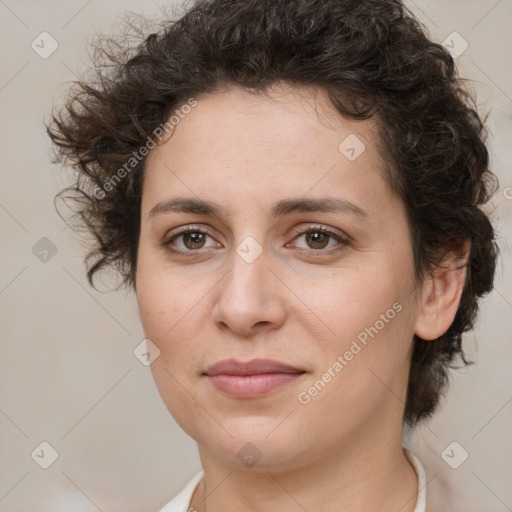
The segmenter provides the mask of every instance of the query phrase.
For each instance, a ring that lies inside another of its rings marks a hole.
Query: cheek
[[[186,359],[180,360],[175,356],[171,354],[162,355],[154,361],[150,367],[153,378],[159,394],[168,411],[181,428],[195,439],[198,426],[205,422],[204,416],[205,412],[198,400],[193,398],[199,394],[194,382],[187,380],[185,376],[180,373],[180,369],[184,370],[187,366]]]
[[[409,260],[405,259],[393,265],[390,258],[383,253],[380,259],[373,254],[373,264],[348,266],[338,269],[333,279],[323,281],[323,286],[311,287],[305,296],[317,315],[316,322],[323,326],[324,338],[314,336],[318,364],[316,378],[320,377],[330,370],[331,374],[325,374],[325,380],[329,380],[332,374],[336,375],[328,385],[337,396],[334,402],[347,404],[353,401],[368,400],[368,396],[379,396],[378,390],[404,372],[409,360],[412,340],[414,308],[413,297],[410,293],[412,278],[412,267],[408,270]]]
[[[155,339],[155,343],[164,339],[167,333],[171,333],[179,318],[186,314],[186,302],[190,295],[186,289],[184,293],[177,275],[177,270],[166,266],[158,256],[157,251],[147,243],[142,243],[139,249],[137,275],[137,297],[140,319],[146,335],[151,339],[152,335]]]
[[[147,272],[141,267],[137,298],[140,318],[146,338],[150,339],[158,348],[160,353],[150,366],[151,373],[162,400],[169,412],[180,426],[188,432],[193,431],[193,425],[201,419],[201,413],[195,400],[191,400],[191,396],[195,396],[194,387],[196,383],[195,379],[191,379],[191,361],[197,349],[197,322],[192,322],[188,314],[197,315],[196,309],[192,309],[194,301],[189,295],[178,291],[176,283],[163,275],[154,267]]]
[[[296,284],[297,295],[302,298],[328,330],[332,336],[347,340],[347,335],[355,335],[359,331],[371,326],[398,301],[403,294],[401,287],[391,277],[390,270],[381,265],[373,269],[367,266],[353,266],[336,269],[328,279],[303,281]],[[395,311],[391,310],[389,316],[394,316]]]
[[[211,315],[209,312],[212,306],[208,301],[207,292],[212,283],[208,281],[197,282],[191,287],[186,278],[177,278],[175,269],[161,271],[157,265],[150,267],[141,267],[137,297],[140,319],[146,338],[150,339],[160,350],[160,355],[153,365],[159,366],[163,365],[172,373],[177,375],[184,375],[196,359],[198,352],[204,339],[202,331]]]
[[[334,326],[337,334],[336,341],[323,347],[322,364],[317,365],[317,371],[301,389],[302,394],[297,397],[301,404],[306,404],[305,410],[309,409],[311,418],[325,417],[324,428],[332,433],[336,432],[341,423],[347,429],[356,428],[364,419],[374,414],[377,409],[389,407],[398,411],[405,399],[403,392],[407,376],[411,345],[410,332],[410,320],[406,305],[400,301],[390,302],[383,300],[376,306],[352,309],[339,317]]]
[[[176,361],[179,350],[175,341],[180,338],[180,331],[187,323],[178,321],[186,315],[185,306],[182,296],[180,299],[176,286],[170,284],[169,276],[164,276],[156,266],[148,266],[143,263],[139,266],[138,277],[137,298],[139,314],[145,337],[151,340],[160,350],[159,362],[163,360]]]
[[[146,278],[142,272],[137,291],[137,299],[140,319],[146,336],[156,343],[162,338],[164,334],[170,327],[168,316],[164,313],[169,310],[169,298],[165,291],[165,287],[153,280],[153,277]]]

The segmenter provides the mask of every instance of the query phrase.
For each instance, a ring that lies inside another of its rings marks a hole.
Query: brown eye
[[[181,235],[184,244],[187,249],[193,250],[202,248],[205,242],[206,234],[201,232],[188,232]]]
[[[306,233],[306,240],[309,246],[314,249],[323,249],[328,245],[329,241],[329,235],[318,231],[310,231]]]
[[[323,227],[310,227],[302,231],[297,229],[297,235],[292,243],[291,248],[300,249],[303,255],[319,257],[332,255],[343,249],[350,244],[350,239],[346,238],[330,229]],[[303,238],[302,245],[296,242]],[[286,245],[290,248],[290,243]]]
[[[221,245],[214,241],[212,237],[205,231],[195,226],[189,226],[170,237],[168,240],[162,243],[163,246],[172,253],[187,256],[191,256],[198,255],[205,252],[200,250],[215,247],[220,247]],[[214,243],[206,246],[209,237]]]

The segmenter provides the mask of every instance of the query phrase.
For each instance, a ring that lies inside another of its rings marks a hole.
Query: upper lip
[[[218,362],[208,367],[205,373],[210,376],[214,376],[219,374],[228,375],[252,375],[268,373],[304,373],[304,370],[292,366],[278,361],[266,359],[255,359],[243,362],[232,359],[226,359]]]

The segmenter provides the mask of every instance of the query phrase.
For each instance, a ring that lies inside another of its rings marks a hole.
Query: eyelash
[[[303,235],[310,233],[323,233],[336,240],[340,245],[327,250],[321,249],[302,249],[293,252],[313,257],[322,257],[335,251],[340,250],[351,244],[347,238],[342,237],[330,229],[320,226],[316,227],[309,227],[306,229],[302,229],[298,228],[295,232],[295,239]],[[166,250],[174,254],[186,257],[197,257],[201,249],[184,251],[175,249],[172,246],[172,242],[181,236],[190,233],[199,233],[205,235],[210,236],[208,232],[198,227],[190,226],[174,234],[174,235],[162,243]]]

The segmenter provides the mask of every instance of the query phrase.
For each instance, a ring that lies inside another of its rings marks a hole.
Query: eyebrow
[[[349,215],[353,215],[361,218],[365,217],[369,217],[369,213],[357,205],[343,198],[324,197],[326,198],[292,198],[279,201],[272,206],[268,214],[272,218],[278,218],[295,213],[312,212],[335,213],[341,213]],[[222,207],[217,203],[194,198],[183,197],[185,198],[173,198],[159,203],[152,208],[148,215],[148,219],[161,215],[169,213],[186,213],[222,217]]]

